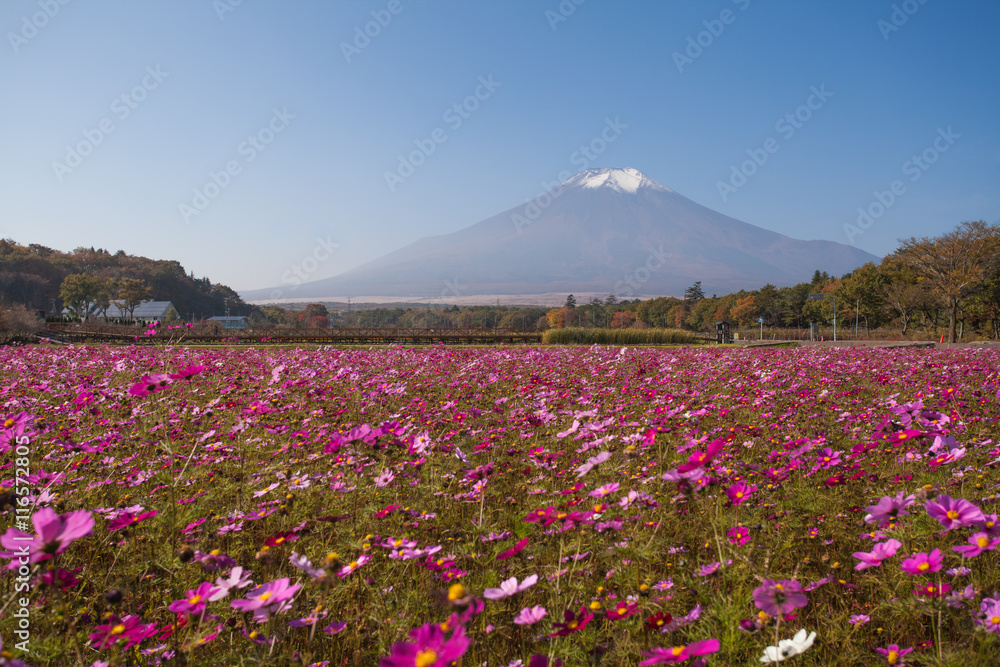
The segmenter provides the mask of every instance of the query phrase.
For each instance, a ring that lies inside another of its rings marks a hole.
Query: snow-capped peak
[[[563,185],[567,187],[576,186],[591,189],[603,187],[609,187],[616,191],[635,194],[642,188],[649,188],[662,191],[672,192],[670,189],[633,168],[619,169],[615,168],[585,170],[567,180]]]

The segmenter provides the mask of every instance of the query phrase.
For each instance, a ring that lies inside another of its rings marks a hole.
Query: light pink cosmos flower
[[[345,578],[369,561],[372,558],[366,554],[362,554],[358,559],[344,566],[338,571],[337,576]]]
[[[867,568],[879,566],[883,561],[896,555],[897,551],[903,545],[897,539],[890,539],[885,542],[882,542],[875,545],[871,552],[856,552],[851,555],[862,562],[855,565],[855,570],[862,570]]]
[[[895,497],[885,496],[874,505],[869,506],[864,509],[867,513],[864,519],[866,523],[879,523],[886,522],[901,516],[906,516],[910,513],[905,509],[915,501],[916,497],[912,494],[904,497],[904,492],[900,491]]]
[[[521,610],[517,617],[513,620],[516,625],[529,626],[543,619],[547,614],[547,610],[541,606],[536,606],[528,608],[528,607]]]
[[[483,592],[483,597],[490,600],[499,600],[513,595],[529,588],[537,583],[538,577],[537,573],[526,577],[519,585],[516,576],[502,582],[499,588],[488,588]]]
[[[260,623],[267,621],[271,615],[284,612],[291,608],[292,599],[297,591],[301,588],[301,584],[289,585],[289,578],[281,578],[260,586],[247,594],[246,599],[236,600],[230,603],[231,607],[240,611],[254,611],[254,620]]]
[[[216,601],[228,596],[230,590],[235,589],[239,590],[252,584],[254,582],[250,579],[251,571],[246,571],[240,566],[232,568],[229,578],[218,577],[215,584],[215,588],[209,595],[209,601]]]
[[[19,565],[19,559],[27,555],[31,564],[51,559],[65,552],[73,541],[90,535],[95,524],[91,511],[81,510],[60,515],[48,507],[37,510],[31,518],[37,534],[33,536],[14,528],[9,528],[0,538],[0,545],[11,551],[0,552],[0,557],[12,559],[6,569],[16,569]]]
[[[919,574],[928,574],[939,571],[942,566],[943,558],[940,549],[934,549],[931,553],[917,553],[901,562],[901,569],[911,576]]]

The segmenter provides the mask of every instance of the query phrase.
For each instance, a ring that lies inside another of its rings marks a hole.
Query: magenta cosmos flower
[[[90,511],[80,510],[60,515],[50,508],[42,508],[35,512],[31,519],[37,533],[33,536],[11,527],[0,538],[0,544],[10,551],[0,552],[0,556],[12,559],[7,569],[16,569],[19,565],[19,559],[28,556],[29,564],[52,559],[66,551],[72,542],[91,534],[94,524],[94,520]]]
[[[714,653],[720,649],[720,643],[718,639],[712,638],[695,642],[686,646],[675,646],[671,648],[656,648],[651,651],[642,653],[648,658],[638,664],[642,666],[677,663],[683,662],[692,657]]]
[[[470,641],[465,635],[463,627],[457,627],[451,637],[447,639],[439,624],[431,623],[412,630],[410,634],[412,642],[402,642],[394,644],[390,655],[381,659],[379,667],[445,667],[462,657],[468,648]]]
[[[496,556],[496,560],[504,560],[512,557],[520,553],[527,545],[530,539],[526,537],[517,542],[514,546]]]
[[[738,546],[743,546],[749,542],[749,530],[745,527],[739,525],[728,530],[727,535],[730,542],[735,544]]]
[[[943,559],[940,549],[935,549],[929,553],[917,553],[901,562],[901,569],[909,575],[928,574],[939,571],[942,567]]]
[[[808,604],[808,599],[801,591],[801,583],[795,580],[784,580],[776,581],[768,579],[753,591],[753,598],[756,605],[765,613],[771,616],[789,613],[797,608],[803,607]]]
[[[581,606],[579,614],[575,614],[570,609],[564,612],[564,623],[553,623],[553,627],[556,631],[551,633],[550,637],[558,637],[567,636],[581,630],[593,619],[593,615],[585,606]]]
[[[155,374],[153,375],[144,375],[141,380],[132,386],[129,390],[130,395],[142,397],[164,389],[174,381],[169,374]]]
[[[946,530],[968,526],[981,523],[986,519],[982,510],[966,499],[954,499],[947,495],[941,495],[934,501],[929,501],[924,505],[928,515],[939,521]]]
[[[731,504],[737,506],[744,502],[756,489],[757,487],[748,485],[743,482],[737,482],[731,486],[726,490],[726,494]]]
[[[205,610],[208,602],[217,591],[215,586],[209,582],[203,582],[196,590],[189,590],[185,598],[175,601],[168,606],[169,611],[179,614],[198,614]]]
[[[860,570],[879,566],[884,560],[895,556],[898,550],[902,545],[898,540],[890,539],[885,542],[879,543],[875,545],[871,552],[856,552],[851,555],[862,562],[855,565],[855,570]]]
[[[884,648],[879,647],[874,649],[883,656],[887,664],[899,667],[903,667],[905,663],[901,659],[906,655],[914,650],[913,647],[905,648],[901,648],[896,644],[891,644]]]
[[[108,527],[109,532],[114,532],[139,523],[158,514],[155,509],[135,515],[127,511],[119,514],[116,518],[109,522]]]
[[[127,649],[156,634],[156,623],[144,624],[138,616],[129,615],[122,618],[112,615],[105,624],[99,625],[94,628],[94,632],[88,636],[96,649],[103,649],[113,646],[120,640],[125,641],[123,649]]]

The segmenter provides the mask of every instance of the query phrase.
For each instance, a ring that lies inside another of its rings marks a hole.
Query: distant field
[[[798,665],[989,665],[1000,657],[1000,529],[996,522],[1000,452],[1000,354],[998,350],[569,347],[281,348],[75,346],[0,348],[4,425],[0,437],[9,478],[2,481],[4,561],[10,561],[0,632],[4,650],[31,665],[468,665],[565,665],[706,664],[751,666],[776,644]],[[18,631],[30,634],[30,655],[17,651]]]

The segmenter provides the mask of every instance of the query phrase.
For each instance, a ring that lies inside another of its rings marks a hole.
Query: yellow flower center
[[[918,565],[918,569],[922,572],[928,570],[930,566],[930,562],[923,562]]]
[[[4,425],[5,428],[9,428],[13,426],[15,423],[14,419],[9,418],[5,420]]]
[[[678,656],[683,653],[686,647],[684,646],[676,646],[671,649],[673,656]]]
[[[349,568],[352,570],[357,568],[358,567],[358,563],[357,561],[353,561],[349,564]]]
[[[625,614],[627,611],[627,609],[625,608],[619,608],[617,611],[620,616]]]
[[[448,597],[449,601],[453,602],[465,596],[465,589],[463,585],[458,583],[452,585],[449,589],[448,593]]]
[[[887,656],[887,660],[888,664],[892,665],[897,664],[898,658],[898,652],[894,650],[890,650]]]
[[[258,597],[259,600],[267,602],[266,601],[272,596],[272,592],[265,592]]]
[[[425,649],[418,652],[415,659],[415,667],[429,667],[437,662],[437,656],[436,652],[430,649]]]
[[[738,499],[743,497],[744,495],[745,494],[741,491],[739,491],[735,494]]]
[[[126,628],[123,624],[116,624],[111,630],[111,634],[116,635],[120,634],[124,632]]]
[[[402,539],[396,539],[394,542],[394,546],[398,547],[402,545]]]
[[[986,548],[989,544],[989,539],[986,537],[980,536],[977,541],[977,546],[981,548]]]
[[[782,584],[776,584],[775,588],[779,591],[783,591],[784,589]]]
[[[946,515],[948,519],[954,520],[959,518],[959,515],[957,511],[953,510],[949,510]]]
[[[202,598],[203,597],[199,595],[195,595],[188,599],[189,604],[194,605],[200,602]]]
[[[574,630],[578,627],[578,623],[575,619],[567,623],[567,628]]]
[[[211,557],[212,556],[218,556],[222,553],[221,552],[219,549],[215,549],[210,552]]]
[[[994,616],[990,618],[990,623],[994,625],[1000,625],[1000,616]]]

